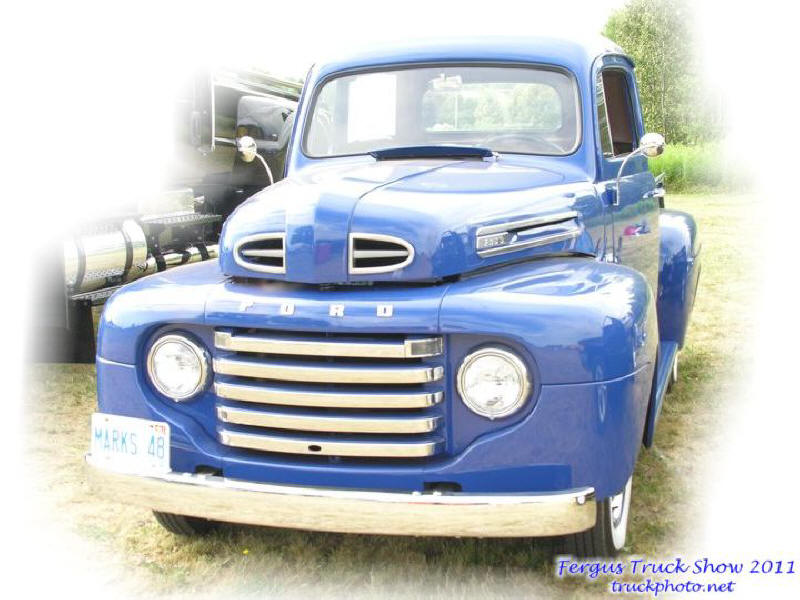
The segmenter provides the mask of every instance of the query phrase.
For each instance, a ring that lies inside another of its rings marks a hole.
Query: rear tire
[[[621,493],[597,503],[597,519],[594,528],[564,537],[562,547],[563,553],[580,558],[599,558],[616,556],[623,548],[626,540],[632,482],[632,477],[630,477]]]
[[[201,536],[206,534],[213,529],[215,522],[200,518],[161,512],[153,511],[153,514],[157,522],[168,531],[174,534],[182,536],[191,537]]]

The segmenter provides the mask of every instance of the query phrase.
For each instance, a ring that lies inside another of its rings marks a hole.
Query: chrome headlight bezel
[[[146,361],[146,368],[149,381],[159,394],[176,402],[187,401],[195,397],[206,389],[210,375],[210,356],[205,348],[185,335],[176,333],[168,333],[155,340],[148,350]],[[178,395],[166,388],[156,375],[155,360],[157,351],[169,343],[175,343],[183,345],[193,354],[198,361],[200,369],[200,375],[196,384],[191,391]]]
[[[512,351],[494,346],[484,346],[467,355],[463,360],[458,370],[456,382],[459,395],[463,403],[474,413],[491,420],[510,416],[518,412],[525,404],[530,395],[532,385],[529,370],[521,357]],[[485,406],[475,402],[465,391],[465,378],[468,370],[479,359],[488,356],[493,356],[505,360],[517,374],[520,381],[520,390],[514,402],[501,411],[487,410]]]

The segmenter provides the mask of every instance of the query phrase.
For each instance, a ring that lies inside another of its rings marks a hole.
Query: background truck
[[[87,219],[75,230],[68,232],[61,248],[57,244],[48,249],[48,255],[40,262],[47,275],[38,291],[37,334],[32,338],[49,341],[34,349],[38,360],[64,362],[95,362],[95,334],[92,308],[101,304],[124,283],[180,265],[217,258],[217,244],[222,222],[240,202],[271,183],[261,163],[245,163],[235,151],[236,137],[251,136],[276,181],[282,178],[287,145],[302,84],[277,78],[256,70],[218,68],[195,74],[183,85],[174,105],[175,151],[167,184],[162,192],[154,196],[140,198],[136,204],[117,208],[99,218]]]

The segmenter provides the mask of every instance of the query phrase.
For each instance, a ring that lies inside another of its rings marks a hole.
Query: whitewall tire
[[[612,557],[616,555],[624,548],[627,537],[627,530],[630,513],[630,504],[632,488],[632,476],[619,493],[597,503],[597,519],[594,527],[586,531],[566,536],[563,541],[562,552],[578,557]]]

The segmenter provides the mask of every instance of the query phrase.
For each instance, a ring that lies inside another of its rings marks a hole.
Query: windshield
[[[502,153],[564,155],[575,151],[580,139],[578,96],[574,79],[564,72],[546,68],[454,65],[372,71],[337,77],[326,82],[319,88],[305,129],[304,152],[314,158],[361,154],[389,148],[445,145],[483,147]]]

